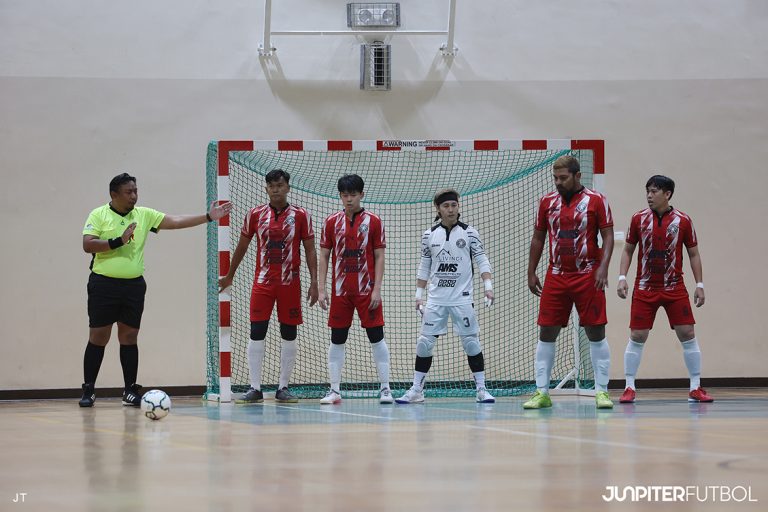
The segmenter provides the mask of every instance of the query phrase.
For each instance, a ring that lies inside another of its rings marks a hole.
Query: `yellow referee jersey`
[[[156,232],[165,214],[150,208],[142,207],[135,207],[125,215],[119,213],[108,204],[93,210],[88,217],[82,235],[93,235],[103,240],[120,237],[128,226],[133,222],[137,224],[133,237],[129,242],[118,248],[95,254],[91,266],[92,272],[109,277],[129,279],[141,276],[144,271],[144,248],[149,231]]]

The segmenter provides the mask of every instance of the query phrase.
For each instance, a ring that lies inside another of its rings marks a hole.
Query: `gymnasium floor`
[[[613,411],[596,411],[592,398],[556,397],[551,410],[523,411],[523,397],[504,398],[489,406],[455,399],[429,400],[425,405],[383,406],[371,400],[346,400],[339,406],[321,406],[315,400],[292,405],[209,405],[196,398],[174,398],[174,409],[166,419],[154,422],[143,417],[138,409],[122,407],[117,399],[99,399],[93,409],[79,409],[75,400],[0,402],[0,432],[4,444],[0,461],[0,510],[49,511],[130,511],[137,510],[220,511],[419,511],[713,510],[768,510],[768,389],[711,389],[716,403],[688,404],[685,390],[641,390],[636,405],[617,405]],[[688,489],[688,501],[661,501],[679,490],[647,490],[656,496],[633,501],[627,486],[676,486]],[[627,497],[624,501],[604,501],[614,486]]]

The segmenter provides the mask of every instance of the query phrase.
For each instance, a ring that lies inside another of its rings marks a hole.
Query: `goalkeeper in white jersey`
[[[401,397],[395,400],[398,404],[424,403],[423,389],[426,376],[432,364],[433,349],[439,335],[447,334],[448,318],[452,319],[454,333],[460,336],[477,389],[476,401],[480,403],[493,403],[496,399],[485,389],[484,359],[478,335],[479,328],[473,302],[473,261],[478,267],[484,283],[486,308],[493,304],[492,270],[478,231],[473,227],[459,221],[459,193],[452,189],[439,190],[434,199],[438,223],[423,233],[421,245],[422,249],[415,298],[416,309],[422,316],[421,332],[416,345],[416,356],[413,386]],[[424,292],[429,284],[427,301]]]

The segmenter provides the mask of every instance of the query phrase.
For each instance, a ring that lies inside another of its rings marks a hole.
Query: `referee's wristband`
[[[212,222],[213,220],[208,212],[206,212],[206,216],[207,222]]]
[[[625,275],[619,275],[618,280],[619,281],[625,281],[627,280]]]
[[[108,242],[110,249],[115,249],[120,247],[124,245],[124,243],[122,237],[117,237],[115,238],[109,239]]]

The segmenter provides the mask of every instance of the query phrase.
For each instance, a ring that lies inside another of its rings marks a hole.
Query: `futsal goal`
[[[247,356],[249,333],[249,298],[254,275],[255,247],[250,247],[227,294],[218,294],[217,279],[228,271],[231,252],[237,244],[244,217],[250,208],[267,202],[264,177],[271,170],[280,168],[291,174],[289,203],[306,208],[312,217],[317,247],[324,218],[342,208],[336,187],[339,176],[356,173],[365,179],[364,207],[381,216],[387,240],[382,294],[385,320],[385,335],[391,354],[391,387],[396,397],[410,387],[420,320],[413,309],[413,294],[420,255],[421,233],[432,225],[435,214],[432,199],[438,188],[454,188],[460,192],[461,220],[478,228],[494,271],[495,306],[483,308],[483,286],[476,274],[475,300],[486,367],[486,387],[497,397],[516,395],[535,390],[533,362],[538,333],[536,323],[538,300],[527,287],[527,262],[535,212],[540,197],[553,190],[551,171],[553,162],[562,155],[574,155],[580,160],[583,184],[601,190],[603,172],[603,140],[481,140],[463,141],[431,140],[333,141],[213,141],[207,151],[207,201],[232,201],[232,215],[208,226],[207,266],[207,399],[226,401],[249,387]],[[298,357],[289,387],[299,398],[321,398],[328,387],[327,350],[330,339],[326,310],[304,304],[304,323],[298,329]],[[474,385],[461,342],[450,330],[438,340],[425,390],[427,397],[474,396]],[[560,334],[552,386],[576,391],[594,386],[587,339],[578,326],[571,325]],[[349,334],[341,393],[346,397],[377,397],[379,385],[367,338],[356,317]],[[267,334],[262,390],[274,392],[279,376],[280,335],[275,311]],[[304,298],[310,281],[302,251],[301,280]],[[547,262],[546,250],[537,272],[543,279]]]

